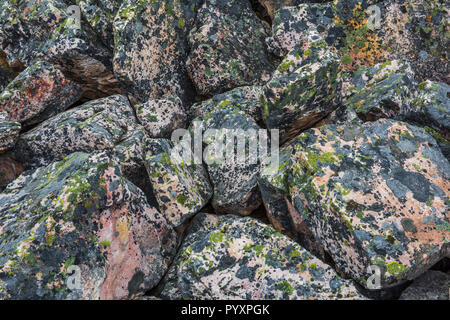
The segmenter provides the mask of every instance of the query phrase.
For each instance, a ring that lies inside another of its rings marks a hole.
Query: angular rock
[[[127,0],[122,2],[114,23],[115,44],[114,53],[114,72],[125,88],[129,92],[141,103],[153,99],[177,95],[184,103],[189,97],[189,79],[186,72],[185,65],[187,50],[185,43],[185,38],[191,27],[195,17],[196,9],[201,1],[195,0],[182,1],[169,0],[165,1],[157,0],[150,3],[134,0]]]
[[[224,93],[215,95],[215,96],[208,100],[192,105],[190,109],[190,117],[193,119],[204,116],[218,108],[226,106],[231,106],[234,108],[238,108],[253,118],[257,122],[262,122],[261,105],[260,101],[263,91],[263,86],[243,86]]]
[[[284,194],[290,207],[289,215],[309,228],[315,239],[330,255],[339,270],[365,286],[372,273],[367,270],[370,265],[378,265],[382,272],[381,287],[385,288],[417,277],[442,258],[449,254],[449,242],[450,236],[448,210],[449,197],[450,165],[440,151],[435,140],[423,129],[404,123],[384,119],[359,125],[330,125],[306,131],[283,150],[293,164],[280,168],[274,175],[271,185],[280,194]]]
[[[23,165],[15,160],[9,156],[4,155],[0,155],[0,191],[2,191],[7,185],[18,177],[24,170],[24,169]]]
[[[400,300],[450,300],[449,293],[450,275],[440,271],[436,271],[430,270],[425,273],[418,278],[404,291],[400,297]]]
[[[0,23],[2,27],[0,33],[0,45],[10,57],[18,59],[28,66],[38,61],[43,60],[51,63],[63,72],[68,78],[82,84],[85,99],[94,99],[123,92],[118,81],[114,76],[111,63],[112,54],[101,42],[88,24],[82,22],[82,28],[77,20],[76,15],[63,0],[49,0],[33,1],[27,0],[13,3],[6,1],[0,1]]]
[[[0,195],[0,247],[2,254],[0,258],[0,299],[122,299],[141,294],[155,286],[163,275],[175,251],[176,235],[163,216],[148,204],[143,193],[135,186],[121,176],[120,170],[105,153],[88,154],[75,152],[63,161],[41,168],[30,174],[21,176]],[[79,287],[73,286],[73,271],[80,276]]]
[[[150,100],[143,104],[135,106],[138,121],[142,124],[151,137],[156,138],[169,138],[172,132],[177,129],[184,128],[186,124],[187,116],[185,110],[184,110],[182,101],[177,97],[168,97],[164,99]]]
[[[203,158],[206,163],[210,179],[214,189],[214,194],[212,200],[212,205],[216,213],[227,213],[232,212],[242,215],[248,215],[262,204],[257,185],[260,169],[258,156],[259,128],[255,121],[242,111],[231,104],[226,104],[201,117],[197,118],[191,130],[195,132],[197,123],[204,129],[203,140],[204,145]]]
[[[190,162],[178,161],[175,155],[174,146],[169,140],[163,139],[148,139],[144,147],[145,153],[145,165],[153,187],[154,195],[159,205],[160,210],[171,224],[175,226],[179,226],[198,212],[207,204],[212,195],[213,191],[209,181],[207,173],[202,164],[195,164]]]
[[[316,258],[296,243],[255,219],[238,217],[233,215],[219,216],[201,213],[197,216],[182,245],[173,265],[170,269],[161,296],[170,299],[263,299],[363,299],[350,280],[342,280],[331,268]]]
[[[14,147],[15,144],[19,137],[21,126],[19,122],[9,121],[9,118],[6,112],[0,112],[0,154]]]
[[[331,3],[307,3],[296,6],[282,8],[275,13],[272,28],[272,35],[267,41],[270,52],[280,57],[284,57],[298,44],[306,44],[308,41],[308,30],[312,29],[317,31],[324,39],[328,45],[334,45],[336,40],[332,37],[333,33],[332,28],[335,28],[334,21],[334,12]]]
[[[211,0],[206,0],[198,12],[195,26],[189,34],[189,43],[191,48],[186,66],[190,76],[197,90],[200,95],[214,95],[237,87],[249,85],[261,85],[269,79],[274,67],[267,54],[265,46],[265,38],[268,34],[268,30],[252,10],[249,1],[232,0],[224,2]]]
[[[21,73],[10,83],[0,95],[0,111],[6,111],[12,121],[20,122],[24,126],[30,126],[41,122],[67,109],[81,98],[82,92],[80,86],[66,78],[60,71],[50,64],[45,62],[36,62]]]
[[[271,80],[266,84],[262,100],[263,114],[264,121],[269,129],[279,129],[281,144],[294,137],[300,132],[309,128],[339,106],[341,99],[341,81],[339,60],[335,54],[328,50],[326,43],[316,34],[310,33],[311,41],[308,48],[303,48],[298,44],[283,61],[273,75]]]
[[[119,95],[94,100],[60,114],[44,122],[21,136],[16,146],[15,153],[17,159],[30,167],[46,165],[54,161],[62,160],[66,156],[74,152],[90,152],[97,150],[112,149],[130,129],[137,125],[132,108],[126,97]]]

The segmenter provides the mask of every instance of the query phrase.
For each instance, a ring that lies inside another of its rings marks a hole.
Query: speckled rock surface
[[[112,149],[132,127],[137,124],[133,111],[126,97],[119,95],[94,100],[49,119],[33,129],[20,136],[15,151],[16,158],[30,167],[45,165],[60,160],[69,154],[77,151],[90,152],[97,150]]]
[[[18,59],[28,66],[40,60],[49,61],[64,73],[66,77],[81,84],[86,98],[93,99],[123,92],[118,82],[115,78],[112,69],[112,54],[102,43],[88,24],[82,23],[82,28],[69,9],[69,5],[60,0],[41,0],[37,1],[31,0],[13,2],[4,0],[0,2],[0,44],[11,59],[14,58]]]
[[[239,87],[221,94],[218,94],[208,100],[192,105],[190,109],[190,118],[193,119],[204,116],[220,107],[227,106],[232,106],[232,108],[237,108],[249,115],[257,122],[262,122],[261,104],[260,102],[263,92],[263,86],[245,86],[243,87]]]
[[[283,151],[293,164],[283,168],[271,178],[271,185],[281,193],[287,194],[291,208],[290,215],[307,226],[316,240],[330,254],[338,269],[364,285],[369,277],[367,267],[374,264],[383,268],[381,286],[386,287],[418,276],[443,257],[448,255],[450,235],[448,215],[449,191],[449,164],[440,151],[435,140],[422,129],[405,123],[385,119],[358,125],[339,126],[333,125],[309,130],[301,135]]]
[[[430,270],[425,273],[414,281],[401,295],[400,300],[449,300],[450,275],[443,272]]]
[[[184,128],[186,125],[187,115],[184,109],[181,99],[175,96],[176,97],[168,97],[164,99],[150,100],[143,104],[135,106],[137,118],[151,137],[156,138],[170,138],[172,132],[177,129]]]
[[[203,142],[205,146],[203,155],[214,191],[211,205],[217,213],[227,213],[232,212],[242,215],[248,215],[261,204],[261,198],[257,186],[260,168],[257,152],[252,146],[258,146],[259,127],[251,117],[232,104],[222,104],[203,116],[196,119],[190,131],[194,130],[198,122],[204,132]],[[210,130],[217,130],[216,132]]]
[[[165,216],[167,220],[175,226],[178,226],[198,212],[207,204],[211,197],[213,192],[212,188],[209,182],[207,173],[203,165],[186,162],[179,162],[175,160],[173,151],[174,147],[170,140],[162,139],[148,139],[144,147],[145,153],[145,165],[153,187],[155,197],[159,205],[160,210]]]
[[[164,273],[172,256],[175,252],[176,234],[161,214],[148,205],[142,192],[121,176],[119,168],[113,165],[112,160],[104,153],[92,154],[76,153],[68,156],[65,160],[40,169],[29,175],[23,175],[12,184],[0,196],[0,246],[2,254],[0,258],[0,297],[12,299],[119,299],[142,293],[156,285]],[[70,273],[74,266],[78,267],[81,282],[79,288],[70,287]]]
[[[39,123],[65,110],[79,100],[82,94],[81,88],[75,83],[67,79],[60,71],[50,64],[45,62],[37,62],[25,70],[12,81],[4,90],[0,95],[0,111],[6,111],[12,121],[20,122],[23,126],[28,126]]]
[[[276,232],[273,228],[263,224],[257,220],[249,218],[241,218],[233,215],[219,216],[202,213],[197,217],[184,242],[171,268],[162,294],[162,298],[179,299],[337,299],[361,298],[351,281],[341,279],[332,269],[313,256],[297,244],[286,237]]]
[[[270,73],[275,69],[266,52],[265,37],[269,34],[266,26],[260,21],[252,10],[249,1],[231,0],[224,1],[206,0],[203,6],[199,9],[194,27],[189,34],[189,43],[191,48],[186,67],[198,93],[202,95],[211,95],[229,90],[240,86],[251,85],[261,85],[270,78]]]
[[[194,20],[197,7],[200,1],[196,0],[183,1],[171,0],[165,1],[159,0],[153,1],[149,4],[138,0],[128,0],[123,1],[114,21],[115,44],[114,55],[114,70],[116,75],[126,89],[139,101],[143,103],[150,99],[155,99],[170,95],[178,95],[184,102],[190,94],[186,90],[189,86],[185,65],[187,51],[185,39]]]
[[[0,112],[0,154],[12,148],[15,144],[19,137],[19,132],[20,134],[21,127],[20,123],[9,120],[9,115],[5,112]]]
[[[341,91],[340,62],[336,55],[328,49],[327,45],[317,33],[311,32],[309,36],[310,42],[305,46],[297,45],[288,55],[279,66],[265,87],[262,102],[264,120],[268,128],[280,129],[280,141],[284,142],[294,137],[303,130],[310,128],[317,122],[338,107],[341,101]]]

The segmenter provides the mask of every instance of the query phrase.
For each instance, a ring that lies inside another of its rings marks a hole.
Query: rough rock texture
[[[62,71],[68,78],[81,84],[86,98],[93,99],[123,92],[118,82],[115,78],[112,69],[112,54],[102,43],[92,29],[85,23],[78,24],[74,13],[69,10],[69,5],[60,0],[40,0],[12,1],[2,0],[0,4],[0,44],[11,59],[17,59],[28,66],[40,60],[48,61]]]
[[[5,112],[0,112],[0,154],[12,148],[15,144],[19,137],[19,132],[20,134],[21,127],[20,123],[9,120],[9,115]]]
[[[0,158],[0,191],[2,191],[8,184],[16,179],[24,170],[24,169],[23,165],[18,162],[10,157],[10,156],[1,155]]]
[[[114,22],[115,45],[114,52],[114,72],[123,85],[138,101],[142,102],[167,96],[178,96],[184,101],[190,98],[188,90],[189,86],[185,65],[187,51],[185,39],[195,18],[196,9],[200,1],[196,0],[181,1],[173,0],[156,0],[149,3],[138,0],[125,0],[121,5]]]
[[[161,214],[148,205],[142,192],[121,176],[120,170],[105,153],[92,154],[74,153],[61,162],[41,168],[29,175],[23,175],[12,184],[0,196],[0,246],[2,254],[0,258],[0,298],[19,299],[119,299],[145,292],[157,284],[167,268],[171,257],[175,252],[176,234]],[[70,286],[70,276],[74,266],[78,267],[81,283],[78,289]]]
[[[425,273],[415,280],[401,295],[400,300],[449,300],[450,276],[443,272],[430,270]]]
[[[189,35],[189,43],[191,48],[186,67],[198,93],[202,95],[211,95],[229,90],[239,86],[252,85],[261,85],[270,78],[270,74],[274,68],[266,52],[265,43],[265,38],[269,34],[266,26],[260,21],[252,10],[249,1],[233,0],[222,1],[210,0],[205,0],[204,5],[199,9],[195,25]]]
[[[0,48],[0,92],[14,79],[16,75],[15,76],[14,72],[9,64],[7,56],[5,52]]]
[[[262,102],[264,120],[268,128],[280,129],[280,141],[284,142],[294,137],[300,132],[311,127],[317,122],[338,107],[341,101],[341,93],[340,64],[336,55],[329,50],[326,44],[320,36],[315,33],[310,33],[310,42],[304,47],[297,45],[282,62],[274,73],[271,80],[265,86]]]
[[[258,156],[259,128],[255,121],[242,111],[231,104],[226,103],[218,106],[210,112],[196,119],[190,131],[194,131],[201,126],[201,130],[205,130],[203,140],[205,147],[203,154],[203,158],[207,165],[207,169],[214,189],[214,194],[212,200],[212,206],[217,213],[227,213],[231,212],[242,215],[248,215],[261,204],[261,198],[257,186],[257,181],[260,169]],[[209,130],[217,130],[216,132]]]
[[[165,216],[167,220],[175,226],[178,226],[198,212],[207,204],[211,197],[213,191],[210,185],[207,174],[202,164],[197,164],[190,162],[183,161],[179,162],[176,153],[178,152],[170,141],[165,139],[150,139],[146,141],[145,149],[145,165],[153,187],[155,197],[159,205],[160,210]]]
[[[289,213],[297,222],[307,226],[318,243],[330,254],[338,269],[364,285],[371,274],[366,270],[369,265],[378,264],[383,270],[381,287],[387,287],[416,277],[443,257],[449,254],[450,231],[448,214],[450,165],[440,151],[435,140],[422,129],[405,123],[385,119],[358,125],[332,125],[310,130],[302,134],[283,151],[291,163],[281,168],[271,176],[271,185],[279,193],[289,197]]]
[[[229,106],[240,109],[241,110],[253,118],[258,123],[262,121],[261,106],[260,101],[263,91],[263,86],[245,86],[243,87],[239,87],[221,94],[218,94],[208,100],[192,105],[190,109],[190,117],[193,119],[204,116],[213,111],[218,107]]]
[[[277,10],[284,7],[285,6],[294,6],[302,3],[306,1],[304,0],[257,0],[267,11],[268,14],[271,19],[274,19],[274,15],[276,11]],[[317,2],[321,2],[319,1],[314,1]]]
[[[151,137],[158,138],[169,138],[172,132],[177,129],[184,128],[186,125],[187,116],[185,110],[184,112],[183,104],[180,98],[176,97],[168,97],[164,99],[151,100],[141,105],[135,106],[137,118]]]
[[[44,165],[60,160],[69,154],[77,151],[90,152],[97,150],[112,149],[133,126],[137,125],[132,108],[125,96],[118,95],[117,95],[88,102],[78,107],[59,114],[20,136],[15,151],[16,158],[29,167]]]
[[[278,233],[271,227],[251,218],[241,218],[233,215],[219,216],[202,213],[197,217],[184,242],[169,272],[162,295],[163,298],[178,299],[339,299],[356,299],[361,298],[351,281],[341,279],[331,268],[313,256],[293,241]]]
[[[28,126],[39,123],[65,110],[79,100],[82,94],[81,88],[76,84],[66,78],[60,71],[50,64],[45,62],[36,62],[25,70],[10,83],[0,95],[0,111],[6,111],[12,121],[20,122],[23,126]]]

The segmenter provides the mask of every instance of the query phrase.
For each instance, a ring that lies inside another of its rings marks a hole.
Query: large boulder
[[[244,299],[248,300],[281,299],[358,299],[362,298],[351,281],[340,278],[333,269],[316,258],[296,243],[255,219],[238,217],[234,215],[218,216],[201,213],[196,218],[184,241],[164,283],[164,288],[161,297],[172,299]]]
[[[0,95],[0,111],[6,111],[12,121],[20,122],[24,126],[30,126],[41,122],[67,109],[81,98],[82,92],[80,86],[66,78],[59,70],[49,63],[43,62],[36,62],[21,73],[9,84]]]
[[[198,93],[202,95],[212,95],[245,85],[261,85],[269,79],[274,67],[268,56],[265,44],[265,39],[268,34],[267,28],[258,18],[252,10],[249,1],[233,0],[224,1],[206,0],[198,12],[196,22],[189,35],[190,51],[186,67]]]
[[[75,152],[62,161],[21,176],[0,195],[0,247],[2,254],[0,258],[0,299],[125,299],[137,294],[141,294],[155,286],[164,274],[172,257],[175,253],[176,235],[163,216],[148,204],[143,193],[135,186],[121,176],[119,167],[115,166],[112,159],[105,153],[88,154]]]
[[[144,145],[145,157],[145,165],[152,184],[154,195],[158,203],[160,211],[164,214],[167,220],[174,226],[179,226],[198,212],[209,202],[213,193],[206,171],[202,164],[197,164],[192,161],[183,161],[179,153],[181,150],[175,149],[176,145],[166,139],[148,139]]]
[[[97,150],[112,149],[130,129],[137,125],[133,110],[126,97],[119,95],[94,100],[60,114],[44,122],[21,136],[15,148],[15,155],[18,160],[30,167],[46,165],[54,161],[62,160],[66,156],[74,152],[90,152]]]
[[[125,88],[138,101],[143,103],[151,99],[156,99],[168,96],[179,96],[184,102],[190,98],[189,87],[189,79],[186,72],[185,65],[187,50],[185,39],[192,25],[200,1],[196,0],[183,1],[169,0],[165,1],[159,0],[147,2],[136,0],[123,1],[114,21],[114,72]]]
[[[321,37],[316,32],[310,32],[310,41],[306,47],[297,44],[279,66],[265,87],[262,99],[263,117],[268,128],[279,129],[282,143],[296,136],[300,132],[311,127],[339,106],[341,99],[341,86],[340,63],[338,58],[328,47]]]
[[[0,154],[14,147],[15,143],[19,138],[21,127],[20,123],[14,121],[10,121],[7,112],[0,112]]]
[[[369,266],[378,265],[381,270],[381,288],[399,284],[418,276],[442,258],[449,254],[449,244],[450,236],[448,210],[449,197],[450,165],[439,149],[436,141],[421,128],[401,122],[384,119],[363,124],[327,125],[304,132],[282,151],[289,165],[280,166],[265,183],[271,185],[272,191],[287,201],[289,218],[313,233],[313,239],[330,254],[338,270],[369,288],[373,278]],[[280,225],[288,225],[281,220]],[[263,200],[267,198],[263,191]],[[277,217],[269,212],[269,216]]]

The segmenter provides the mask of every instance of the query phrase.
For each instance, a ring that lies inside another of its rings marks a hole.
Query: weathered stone
[[[137,124],[133,111],[126,97],[118,95],[91,101],[47,120],[21,136],[15,149],[16,158],[29,167],[46,165],[54,161],[62,160],[66,156],[74,152],[90,152],[97,150],[112,149],[122,138],[127,132]]]
[[[21,126],[19,122],[9,121],[8,113],[4,112],[0,112],[0,154],[14,147],[15,144],[19,137],[20,129],[21,131]]]
[[[165,1],[159,0],[149,2],[144,2],[137,0],[127,0],[122,2],[114,23],[115,44],[114,55],[114,72],[123,85],[136,99],[142,103],[152,99],[156,99],[168,96],[179,96],[184,103],[189,97],[189,79],[186,72],[185,65],[187,50],[185,43],[185,38],[191,28],[199,2],[198,0],[181,1],[169,0]]]
[[[0,258],[0,299],[118,299],[129,298],[136,294],[142,294],[156,285],[167,269],[171,256],[175,254],[176,234],[162,215],[148,204],[143,193],[135,186],[121,176],[119,167],[113,165],[113,160],[104,153],[89,154],[74,153],[62,161],[40,168],[30,175],[23,175],[10,185],[0,197],[0,247],[2,254]],[[69,275],[75,270],[80,276],[80,288],[69,287]]]
[[[273,75],[271,80],[266,84],[262,100],[263,112],[263,117],[268,128],[280,129],[280,139],[282,143],[294,137],[300,132],[309,128],[339,106],[341,99],[340,63],[336,55],[328,50],[326,43],[315,33],[310,33],[311,40],[306,49],[297,45],[283,61]]]
[[[66,77],[81,84],[86,98],[93,99],[123,92],[112,70],[112,54],[101,42],[88,24],[84,23],[80,26],[73,11],[69,10],[70,5],[60,0],[48,0],[34,1],[26,0],[17,2],[5,1],[0,1],[0,44],[11,59],[18,59],[28,66],[38,61],[44,60],[49,62],[63,72]]]
[[[423,129],[404,123],[384,119],[359,125],[329,125],[307,131],[283,149],[292,165],[281,167],[268,182],[288,200],[291,219],[305,224],[313,234],[316,241],[329,253],[339,270],[366,286],[371,274],[367,269],[370,265],[379,265],[382,269],[381,287],[388,287],[418,276],[443,257],[449,254],[450,235],[448,214],[450,165],[440,151],[435,140]]]
[[[275,12],[279,9],[284,7],[287,6],[296,6],[306,1],[304,0],[257,0],[267,11],[268,14],[271,19],[274,19]],[[320,0],[318,1],[314,1],[316,2],[320,2]]]
[[[195,26],[191,31],[189,37],[190,51],[186,66],[190,76],[199,94],[204,95],[214,95],[237,87],[249,85],[261,85],[269,79],[274,67],[266,52],[265,43],[265,38],[268,34],[268,30],[252,10],[249,1],[232,0],[224,1],[206,0],[198,12]]]
[[[0,92],[4,90],[4,89],[15,77],[16,76],[14,72],[10,66],[6,54],[3,50],[0,49]]]
[[[179,161],[174,151],[174,146],[169,140],[163,139],[148,139],[145,146],[145,165],[153,187],[155,197],[159,205],[160,210],[165,216],[167,220],[175,226],[178,226],[198,212],[207,204],[211,197],[213,192],[209,182],[207,174],[202,164],[196,164],[189,162]]]
[[[215,96],[208,100],[192,105],[190,109],[190,116],[193,120],[197,117],[202,117],[215,110],[216,108],[226,106],[232,106],[233,108],[237,108],[249,115],[257,122],[261,122],[262,120],[261,107],[260,100],[263,93],[263,86],[243,86],[224,93],[215,95]]]
[[[22,164],[13,159],[9,156],[1,155],[0,158],[0,191],[2,191],[7,185],[18,177],[24,170],[24,168]]]
[[[450,275],[440,271],[436,271],[430,270],[425,273],[414,281],[402,294],[400,297],[400,300],[449,300],[449,293]]]
[[[218,105],[212,112],[196,119],[190,131],[195,131],[195,125],[201,125],[204,130],[203,141],[205,148],[203,153],[210,179],[214,189],[214,194],[212,200],[212,206],[217,213],[227,213],[232,212],[242,215],[248,215],[261,204],[261,199],[257,184],[260,168],[258,156],[259,128],[253,119],[232,104]]]
[[[65,110],[79,100],[82,94],[81,88],[76,84],[69,80],[57,69],[50,64],[45,62],[37,62],[29,67],[16,77],[5,89],[0,95],[0,111],[6,111],[12,121],[20,122],[23,126],[28,126],[39,123]]]
[[[170,270],[161,297],[172,299],[326,299],[362,299],[351,281],[342,279],[328,266],[313,256],[293,241],[275,231],[272,227],[263,224],[255,219],[238,217],[233,215],[219,216],[201,213],[196,218]]]
[[[184,128],[186,124],[187,116],[180,98],[176,97],[168,97],[164,99],[150,100],[143,104],[135,106],[137,118],[152,138],[169,138],[172,132],[177,129]]]

